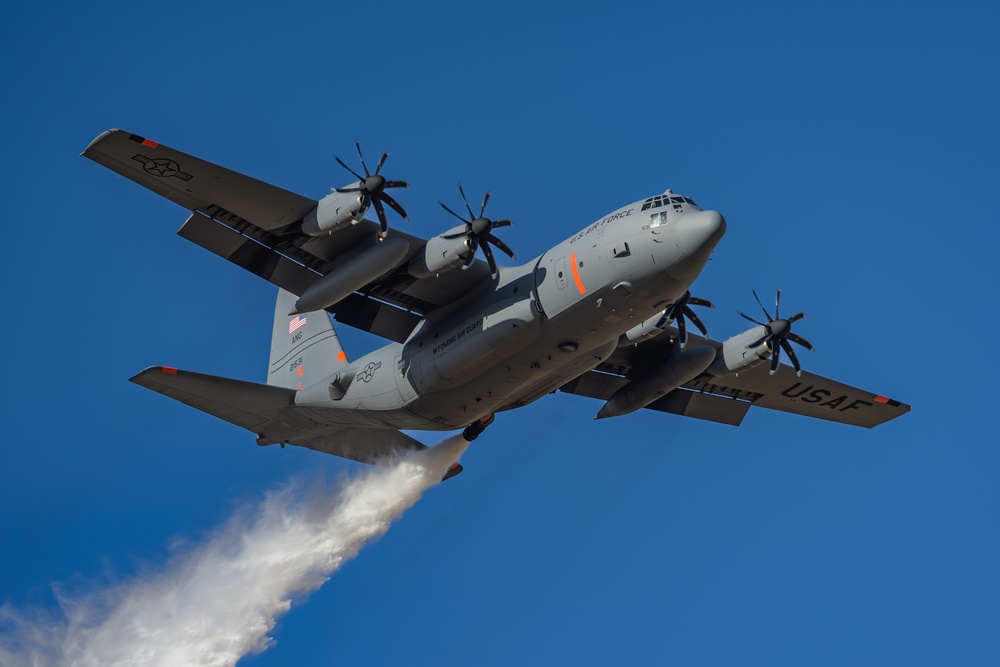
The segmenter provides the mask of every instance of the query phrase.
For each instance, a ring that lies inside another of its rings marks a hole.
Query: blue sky
[[[458,179],[473,198],[492,189],[491,213],[517,222],[502,235],[524,261],[620,206],[671,187],[726,215],[729,230],[693,291],[718,305],[704,320],[716,339],[744,330],[736,309],[753,312],[751,286],[810,316],[795,327],[818,348],[801,359],[810,370],[911,403],[912,414],[871,431],[753,409],[740,429],[648,412],[593,423],[597,402],[559,394],[502,417],[464,456],[465,474],[429,492],[397,525],[278,623],[275,647],[244,664],[605,664],[612,662],[704,665],[997,664],[1000,590],[994,353],[996,265],[1000,55],[997,7],[988,3],[662,3],[614,5],[356,3],[196,3],[15,6],[0,25],[5,90],[2,173],[7,202],[4,310],[5,453],[0,469],[0,602],[19,609],[54,607],[53,585],[79,592],[163,562],[179,539],[197,541],[238,507],[290,479],[337,475],[351,464],[300,449],[255,448],[252,435],[126,382],[139,369],[159,363],[262,382],[267,358],[274,289],[176,236],[186,211],[78,156],[105,129],[118,126],[314,198],[349,180],[330,155],[350,156],[356,136],[371,156],[390,149],[389,174],[414,185],[399,198],[411,215],[408,231],[429,237],[452,225],[436,201],[455,202]],[[378,343],[346,328],[339,332],[353,357]]]

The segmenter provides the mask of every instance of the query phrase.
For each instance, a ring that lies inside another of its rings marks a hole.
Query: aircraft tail
[[[275,307],[267,385],[300,390],[334,374],[347,363],[347,356],[332,325],[329,315],[324,310],[290,316],[298,297],[292,293],[279,289]]]

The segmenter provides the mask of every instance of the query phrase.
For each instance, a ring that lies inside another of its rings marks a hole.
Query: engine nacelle
[[[746,331],[725,341],[715,360],[707,370],[708,373],[716,377],[724,376],[746,371],[758,365],[768,358],[771,353],[770,347],[763,343],[751,348],[746,347],[763,337],[766,333],[764,326],[757,326]]]
[[[664,310],[643,321],[643,322],[630,329],[622,335],[619,341],[619,347],[636,344],[657,336],[665,330],[669,323],[665,315],[666,310]]]
[[[469,240],[467,236],[460,236],[456,238],[443,238],[455,234],[460,234],[466,230],[466,225],[456,227],[441,235],[429,239],[422,250],[414,256],[408,267],[408,273],[417,278],[425,278],[448,271],[462,265],[469,250]]]
[[[302,224],[302,233],[311,236],[318,236],[330,233],[349,224],[355,224],[362,219],[366,211],[362,206],[363,200],[362,192],[342,192],[334,191],[319,201],[318,205],[304,217]],[[347,187],[355,187],[357,183]]]

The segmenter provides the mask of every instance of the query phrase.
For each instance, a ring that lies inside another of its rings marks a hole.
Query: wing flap
[[[724,396],[683,388],[678,388],[645,407],[648,409],[736,426],[740,425],[751,405],[750,401],[729,396]],[[619,389],[627,384],[627,379],[617,375],[594,371],[590,371],[559,388],[562,391],[606,401]]]
[[[195,211],[187,220],[178,232],[180,236],[239,266],[293,294],[301,295],[307,287],[317,280],[320,276],[299,263],[217,221]]]

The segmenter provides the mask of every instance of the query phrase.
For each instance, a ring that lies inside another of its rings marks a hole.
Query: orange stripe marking
[[[570,258],[572,276],[573,276],[576,287],[581,294],[585,294],[586,290],[582,282],[578,269],[578,265],[576,259],[577,255],[573,253]]]
[[[875,397],[875,402],[879,403],[886,404],[891,400],[887,397],[885,397],[880,395]]]
[[[337,356],[338,361],[342,362],[347,361],[347,357],[346,352],[342,351]]]

